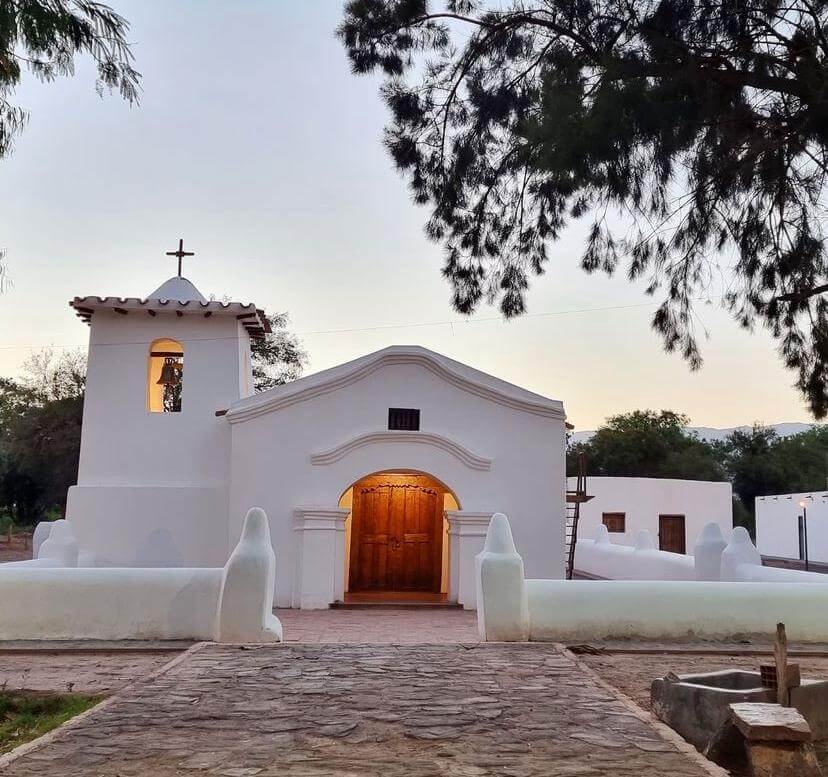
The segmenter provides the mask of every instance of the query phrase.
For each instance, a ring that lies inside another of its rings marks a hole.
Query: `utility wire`
[[[508,323],[502,316],[490,316],[470,319],[451,319],[423,322],[418,322],[320,330],[311,330],[293,333],[299,337],[381,331],[395,329],[407,329],[446,326],[464,326],[497,321]],[[578,314],[606,312],[650,307],[660,304],[656,301],[626,305],[607,306],[532,313],[525,313],[515,320]],[[105,346],[146,345],[146,340],[95,343],[84,343],[69,345],[55,345],[51,344],[0,346],[0,351],[15,350],[35,350],[43,348],[76,348]],[[221,337],[191,338],[175,338],[180,342],[195,342],[233,340],[238,338],[230,336]],[[698,301],[713,301],[721,296],[698,298]]]

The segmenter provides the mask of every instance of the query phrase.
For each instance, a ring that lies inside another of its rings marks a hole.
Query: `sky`
[[[526,317],[504,322],[496,309],[484,306],[470,318],[452,311],[449,284],[441,277],[442,250],[423,236],[428,212],[412,203],[405,181],[395,172],[381,141],[388,114],[378,95],[379,79],[352,75],[342,46],[333,33],[343,11],[340,0],[247,0],[231,3],[209,0],[110,0],[110,5],[129,19],[137,69],[143,73],[141,105],[130,107],[117,96],[97,96],[94,67],[80,62],[75,76],[45,85],[28,75],[14,97],[32,115],[11,156],[0,162],[0,243],[13,286],[0,296],[0,376],[15,377],[33,349],[85,347],[89,332],[66,304],[75,295],[145,296],[176,272],[175,260],[164,255],[182,238],[195,257],[185,260],[184,274],[204,293],[259,305],[269,311],[286,311],[309,356],[306,372],[314,372],[393,344],[418,344],[562,402],[577,429],[593,429],[610,415],[636,409],[670,409],[686,413],[694,425],[718,426],[812,420],[765,331],[744,332],[714,300],[696,306],[705,366],[692,373],[679,355],[665,354],[649,322],[657,304],[623,277],[588,276],[579,268],[584,232],[577,224],[551,247],[547,273],[533,281]]]

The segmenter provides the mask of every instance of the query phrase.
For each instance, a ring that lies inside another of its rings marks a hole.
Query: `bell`
[[[157,385],[173,386],[181,383],[180,366],[173,357],[167,357],[162,368],[160,377],[157,381]]]

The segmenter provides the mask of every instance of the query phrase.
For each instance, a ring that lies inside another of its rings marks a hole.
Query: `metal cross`
[[[179,246],[177,251],[166,252],[166,255],[170,256],[174,256],[178,258],[178,277],[182,277],[182,258],[186,256],[193,256],[195,252],[187,252],[183,250],[183,239],[179,239]]]

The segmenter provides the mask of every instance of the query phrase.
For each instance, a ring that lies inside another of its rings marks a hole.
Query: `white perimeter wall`
[[[0,640],[159,639],[217,640],[223,642],[268,642],[281,640],[281,625],[272,613],[275,558],[270,542],[267,515],[253,507],[245,518],[241,539],[224,568],[147,569],[103,568],[47,568],[0,563]],[[51,541],[57,540],[52,552],[72,544],[68,522],[58,521],[52,526],[50,539],[44,542],[41,550],[48,552]]]
[[[792,582],[643,581],[616,580],[598,581],[525,579],[522,558],[517,552],[506,516],[495,515],[490,524],[483,551],[476,558],[478,630],[486,641],[561,641],[615,638],[686,639],[688,635],[721,640],[754,635],[772,636],[778,622],[784,621],[789,633],[795,640],[821,642],[828,639],[828,583],[813,583],[824,576],[789,572],[784,578]],[[727,566],[724,555],[730,553],[733,561],[751,556],[747,532],[739,526],[723,556],[723,572]],[[763,569],[759,566],[744,562],[736,567],[737,572]]]
[[[668,479],[607,477],[587,477],[587,491],[595,498],[581,505],[578,537],[588,539],[594,538],[604,512],[620,512],[626,514],[625,533],[610,533],[611,542],[618,545],[634,545],[639,531],[647,528],[651,533],[658,549],[659,514],[681,514],[685,515],[686,551],[692,553],[697,536],[706,523],[714,522],[719,524],[725,537],[729,537],[732,526],[732,489],[730,483]],[[570,478],[570,487],[574,487],[574,480]]]
[[[799,559],[798,517],[804,512],[798,503],[802,501],[806,504],[809,560],[828,563],[828,492],[806,492],[793,494],[773,495],[756,498],[755,504],[757,548],[762,555],[794,559]]]
[[[723,640],[746,636],[761,635],[766,638],[773,634],[777,623],[784,622],[790,639],[807,642],[821,642],[828,639],[828,585],[790,582],[577,581],[526,580],[526,592],[528,603],[530,640],[545,641],[589,640],[618,638],[683,639],[690,637]]]
[[[232,425],[232,484],[230,498],[230,542],[235,542],[241,527],[237,520],[251,503],[263,507],[270,518],[272,541],[277,554],[276,605],[290,606],[298,531],[294,531],[294,511],[298,506],[337,508],[342,493],[362,476],[383,471],[417,471],[433,475],[455,493],[462,511],[508,512],[516,540],[522,545],[528,575],[554,578],[563,576],[564,552],[565,431],[563,419],[539,415],[499,403],[446,381],[422,363],[393,363],[382,366],[351,383]],[[328,451],[366,433],[387,431],[388,407],[420,408],[422,433],[441,434],[476,455],[491,460],[490,470],[475,468],[443,446],[393,441],[393,433],[348,451],[334,462],[313,464],[311,453]]]
[[[215,640],[217,610],[222,584],[223,569],[85,569],[69,568],[47,569],[14,569],[1,565],[0,570],[0,639],[52,640],[71,639],[186,639]]]

